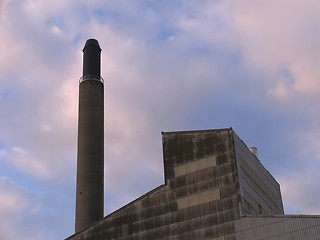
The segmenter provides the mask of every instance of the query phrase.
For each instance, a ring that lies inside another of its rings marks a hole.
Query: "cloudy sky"
[[[78,87],[78,80],[82,74],[82,49],[87,38],[97,38],[102,49],[102,74],[105,84],[105,215],[163,183],[163,173],[161,131],[209,129],[232,127],[248,146],[256,146],[261,161],[276,179],[280,182],[286,213],[320,214],[320,107],[320,27],[320,0],[271,0],[267,1],[247,0],[238,1],[234,0],[183,0],[122,0],[116,1],[96,0],[0,0],[0,235],[2,240],[17,239],[62,239],[74,233]]]

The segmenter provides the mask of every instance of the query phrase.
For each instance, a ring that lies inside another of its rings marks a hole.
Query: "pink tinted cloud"
[[[289,93],[295,94],[300,93],[308,95],[316,95],[319,84],[320,69],[314,64],[320,60],[320,49],[317,39],[320,40],[320,26],[316,23],[320,21],[320,17],[315,9],[320,9],[320,2],[315,0],[302,1],[286,1],[288,0],[258,2],[249,0],[240,2],[234,1],[233,8],[233,12],[235,27],[242,45],[244,55],[249,63],[253,66],[264,69],[271,76],[276,74],[284,70],[289,70],[293,80],[293,87],[275,79],[270,92],[276,97],[282,94],[282,98]]]

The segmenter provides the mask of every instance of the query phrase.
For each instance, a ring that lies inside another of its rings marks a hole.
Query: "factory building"
[[[165,183],[103,218],[97,219],[90,219],[83,215],[86,220],[86,224],[76,226],[76,233],[68,238],[68,240],[109,240],[113,239],[124,240],[146,239],[150,240],[157,239],[176,240],[180,239],[209,240],[222,240],[295,239],[308,240],[319,239],[320,233],[320,216],[290,215],[284,215],[281,193],[279,184],[264,167],[257,157],[256,149],[249,149],[245,144],[236,134],[232,128],[225,129],[173,132],[162,132]],[[95,211],[95,206],[90,202],[84,201],[79,212]],[[90,181],[82,177],[91,175],[81,171],[82,186],[91,186],[84,181]],[[76,222],[84,222],[79,215]],[[89,210],[85,209],[84,203],[89,204]],[[101,203],[97,208],[101,213]],[[92,78],[86,81],[97,81]]]

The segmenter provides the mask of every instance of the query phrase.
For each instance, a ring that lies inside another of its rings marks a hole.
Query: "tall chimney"
[[[103,217],[104,211],[104,87],[103,80],[100,75],[100,59],[101,49],[97,40],[93,39],[88,39],[83,50],[83,75],[80,79],[79,88],[79,105],[78,128],[78,142],[77,165],[76,209],[75,228],[75,233]]]

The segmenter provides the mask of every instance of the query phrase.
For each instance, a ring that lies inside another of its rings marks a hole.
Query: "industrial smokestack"
[[[75,232],[80,230],[103,217],[104,209],[104,87],[103,80],[100,75],[100,59],[101,49],[97,40],[93,39],[88,39],[83,50],[83,75],[80,79],[79,88],[79,107],[78,130],[78,144],[77,167],[76,207]]]

